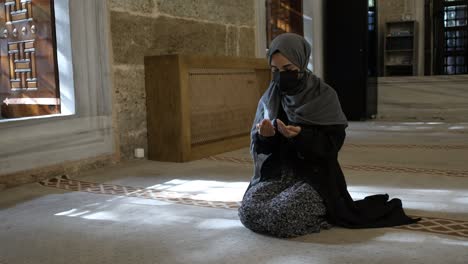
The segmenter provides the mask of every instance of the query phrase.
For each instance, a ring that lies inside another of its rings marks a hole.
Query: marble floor
[[[178,164],[141,160],[137,160],[85,173],[74,179],[61,177],[40,183],[26,185],[0,192],[0,263],[237,263],[468,263],[468,123],[424,122],[391,122],[375,121],[349,124],[347,142],[339,155],[352,196],[357,199],[375,193],[387,193],[392,197],[400,197],[408,214],[423,217],[423,221],[416,225],[394,228],[352,230],[337,228],[293,239],[279,239],[253,233],[242,226],[238,219],[236,209],[252,173],[252,165],[247,148],[188,163]]]
[[[410,77],[385,77],[379,78],[378,95],[378,120],[399,121],[405,120],[414,121],[468,121],[468,75],[453,75],[451,76],[432,76]]]

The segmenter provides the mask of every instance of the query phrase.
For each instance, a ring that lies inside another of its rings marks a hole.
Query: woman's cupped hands
[[[301,131],[301,127],[299,126],[285,125],[284,122],[279,119],[276,119],[277,125],[277,129],[276,129],[271,120],[267,119],[263,119],[261,122],[256,125],[258,133],[263,136],[266,137],[271,137],[275,135],[277,130],[285,137],[288,138],[292,138],[298,135]]]

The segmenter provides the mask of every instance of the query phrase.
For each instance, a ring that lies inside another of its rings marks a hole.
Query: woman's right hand
[[[260,123],[256,125],[258,132],[261,136],[267,137],[271,137],[275,135],[276,133],[275,128],[272,123],[271,120],[267,119],[263,119]]]

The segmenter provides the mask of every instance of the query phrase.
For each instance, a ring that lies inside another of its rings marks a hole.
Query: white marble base
[[[468,75],[456,75],[454,76],[432,76],[410,77],[387,77],[379,78],[378,99],[378,120],[399,121],[407,120],[414,121],[450,121],[457,122],[468,121]]]

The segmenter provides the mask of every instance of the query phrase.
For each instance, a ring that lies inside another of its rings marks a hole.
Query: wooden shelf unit
[[[408,76],[417,75],[418,63],[418,51],[417,30],[417,21],[390,21],[386,23],[384,41],[384,76]]]

